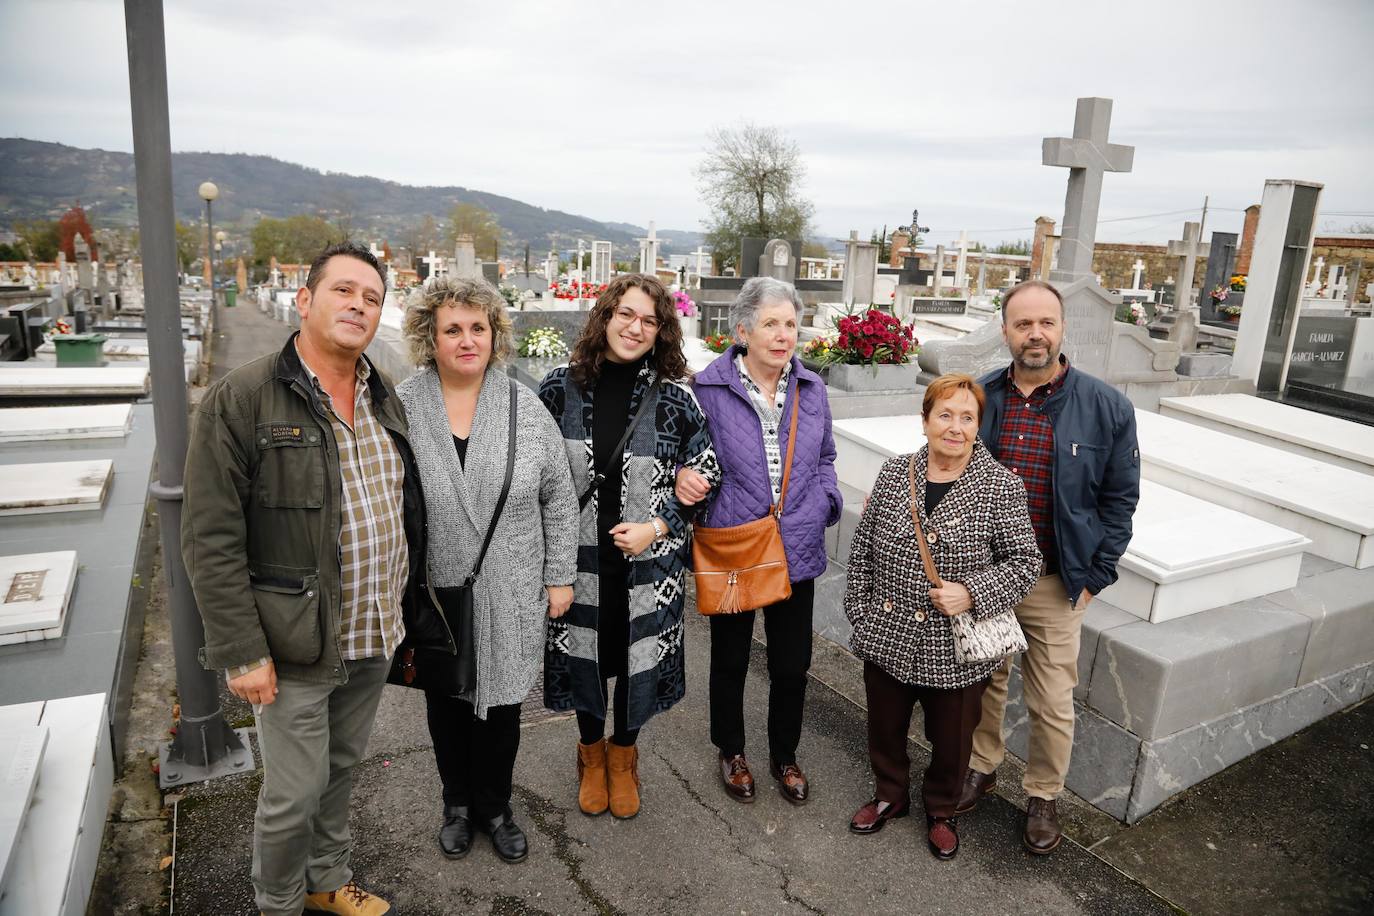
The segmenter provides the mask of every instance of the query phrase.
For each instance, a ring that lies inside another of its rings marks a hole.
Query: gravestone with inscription
[[[874,297],[878,252],[877,245],[869,241],[861,240],[856,230],[851,232],[846,244],[846,251],[841,302],[847,307],[870,304],[876,301]]]
[[[769,277],[790,283],[795,280],[797,266],[790,243],[784,239],[770,239],[759,257],[757,275]]]
[[[1222,317],[1217,310],[1220,304],[1239,305],[1244,295],[1243,291],[1229,290],[1229,281],[1234,272],[1238,243],[1238,233],[1214,231],[1211,238],[1204,282],[1199,297],[1202,321],[1221,321]],[[1222,290],[1226,295],[1224,302],[1219,303],[1212,298],[1212,292]]]

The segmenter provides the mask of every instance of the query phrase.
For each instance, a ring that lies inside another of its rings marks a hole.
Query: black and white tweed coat
[[[849,644],[856,656],[877,665],[902,683],[950,690],[970,685],[990,675],[999,662],[963,666],[956,661],[949,619],[934,607],[915,538],[908,475],[909,454],[888,459],[878,475],[851,546],[844,606],[854,630]],[[996,461],[979,439],[967,468],[941,499],[930,518],[925,513],[927,446],[915,453],[916,502],[935,564],[942,578],[965,585],[972,597],[974,618],[982,619],[1016,607],[1032,589],[1042,568],[1022,481]]]

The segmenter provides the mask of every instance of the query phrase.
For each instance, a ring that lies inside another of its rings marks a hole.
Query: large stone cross
[[[438,269],[442,259],[436,256],[435,250],[430,250],[427,257],[420,258],[421,261],[426,264],[428,271],[428,278],[432,280],[438,278]]]
[[[1137,258],[1132,266],[1133,273],[1132,280],[1132,289],[1139,290],[1141,287],[1142,278],[1145,265],[1142,259]]]
[[[703,263],[707,254],[703,246],[699,245],[695,252],[696,273],[698,277],[702,276],[704,273]]]
[[[1043,165],[1070,168],[1057,268],[1051,274],[1051,280],[1068,282],[1090,274],[1104,172],[1131,172],[1134,147],[1107,143],[1113,101],[1102,98],[1079,98],[1077,104],[1073,138],[1045,138],[1042,142],[1042,161]]]
[[[1210,244],[1200,241],[1200,225],[1196,222],[1186,222],[1182,240],[1169,240],[1167,252],[1168,256],[1180,258],[1178,280],[1175,287],[1175,308],[1182,309],[1191,307],[1191,293],[1197,258],[1209,256]]]
[[[657,238],[655,223],[651,219],[647,236],[648,237],[637,239],[640,246],[640,273],[654,275],[656,269],[660,243],[670,241],[666,239]]]

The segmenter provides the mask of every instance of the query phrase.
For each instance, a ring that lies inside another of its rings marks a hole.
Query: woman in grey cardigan
[[[952,374],[934,379],[923,396],[922,417],[928,443],[916,453],[891,458],[881,468],[852,541],[844,605],[853,629],[849,645],[863,662],[868,709],[869,753],[877,784],[874,799],[860,808],[849,824],[852,833],[871,834],[908,813],[910,770],[906,739],[915,702],[921,703],[933,757],[921,784],[930,850],[940,859],[952,858],[959,848],[954,816],[981,711],[981,695],[999,661],[963,664],[956,659],[950,619],[964,613],[979,621],[1014,609],[1032,589],[1042,567],[1021,478],[995,460],[977,437],[985,395],[971,376]],[[918,513],[942,586],[937,589],[926,576],[916,540],[913,512]]]
[[[504,861],[518,862],[527,856],[527,837],[513,821],[509,803],[519,738],[520,704],[536,681],[543,660],[546,620],[563,615],[572,601],[578,531],[577,501],[559,430],[532,390],[517,385],[514,479],[472,593],[476,686],[459,697],[426,692],[428,722],[443,787],[443,823],[439,836],[440,848],[449,858],[462,858],[470,849],[474,828],[490,834],[494,850]],[[427,558],[432,586],[442,601],[446,589],[460,586],[473,570],[502,489],[508,454],[511,382],[498,366],[512,351],[512,332],[504,301],[496,289],[484,281],[440,279],[431,284],[407,307],[404,330],[419,371],[397,388],[408,419],[427,509]]]

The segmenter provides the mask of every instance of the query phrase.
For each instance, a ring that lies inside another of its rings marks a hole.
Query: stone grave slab
[[[1368,475],[1161,415],[1136,410],[1143,477],[1296,532],[1312,539],[1311,552],[1357,568],[1374,567],[1374,487],[1370,486]]]
[[[48,740],[48,729],[40,725],[18,725],[8,729],[0,729],[0,804],[0,898],[4,893],[11,876],[11,865],[31,805]]]
[[[1279,402],[1244,394],[1234,393],[1160,399],[1160,414],[1352,470],[1374,475],[1374,428]]]
[[[1311,543],[1306,537],[1144,479],[1133,523],[1133,538],[1118,567],[1119,579],[1099,596],[1120,609],[1152,622],[1161,622],[1290,588],[1297,583],[1304,548]]]
[[[121,438],[128,434],[132,422],[133,408],[131,404],[116,403],[51,407],[9,408],[0,409],[0,443],[96,438]]]
[[[62,635],[67,610],[76,578],[76,551],[53,552],[6,556],[0,557],[0,645],[37,641]]]
[[[95,875],[113,781],[113,760],[104,693],[0,707],[0,742],[17,729],[42,724],[49,736],[28,816],[14,850],[8,882],[0,903],[0,913],[49,914],[85,914]]]
[[[39,464],[14,464],[0,465],[0,516],[11,516],[97,509],[102,506],[113,476],[113,461],[108,459]]]
[[[122,396],[141,397],[149,394],[149,370],[145,367],[102,367],[95,368],[0,368],[0,397]]]

